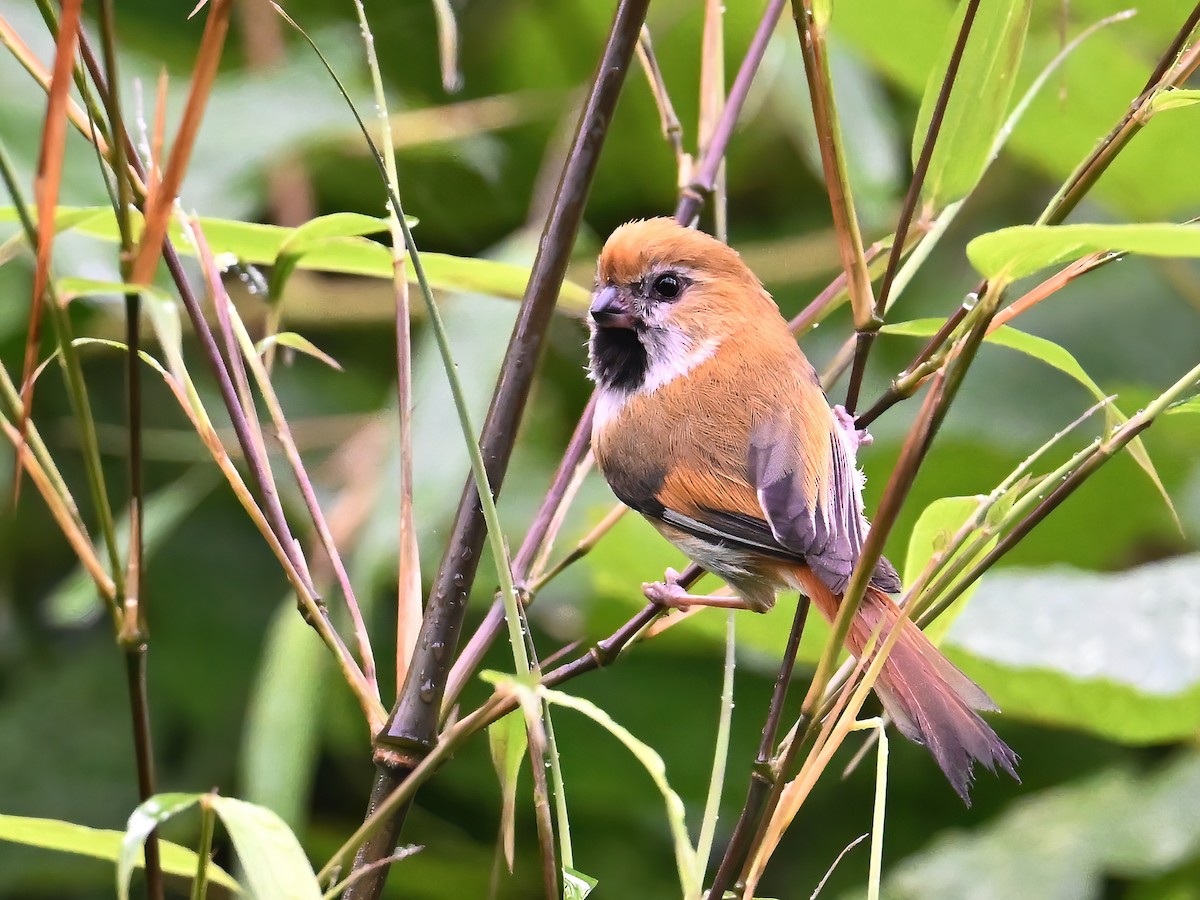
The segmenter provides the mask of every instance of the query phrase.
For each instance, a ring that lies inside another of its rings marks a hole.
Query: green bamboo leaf
[[[985,578],[973,600],[950,629],[944,645],[984,685],[1007,716],[1078,729],[1126,744],[1147,745],[1190,739],[1200,730],[1200,649],[1186,623],[1200,622],[1200,553],[1144,565],[1124,572],[1087,573],[1064,566],[994,573]]]
[[[1200,258],[1200,224],[1146,223],[1140,224],[1106,225],[1079,224],[1055,226],[1022,225],[1003,229],[978,236],[967,245],[967,254],[974,267],[987,278],[1007,282],[1030,275],[1044,268],[1069,262],[1095,252],[1127,252],[1158,257]]]
[[[983,497],[958,496],[937,499],[923,510],[910,536],[903,573],[905,585],[912,585],[935,554],[945,550],[949,541],[976,511]],[[924,631],[934,643],[939,643],[978,586],[978,582],[966,589],[960,597]],[[972,561],[979,558],[990,549],[995,541],[990,541],[974,555]],[[966,548],[962,547],[945,561],[946,566],[962,556]]]
[[[922,200],[936,211],[966,196],[980,179],[989,160],[993,146],[1005,120],[1020,63],[1030,17],[1031,0],[981,0],[949,98],[943,122],[922,190]],[[919,156],[968,4],[962,1],[947,31],[939,63],[934,67],[927,82],[914,133],[913,160]]]
[[[97,829],[59,820],[0,815],[0,840],[18,844],[116,862],[121,857],[124,832],[108,829]],[[161,864],[165,873],[190,879],[197,869],[198,855],[190,849],[160,839],[159,844]],[[210,863],[209,876],[211,880],[234,892],[241,892],[238,883],[225,871]],[[131,854],[130,866],[143,867],[144,862],[139,844]]]
[[[1200,414],[1200,396],[1196,396],[1173,405],[1167,409],[1165,414]]]
[[[1067,374],[1083,386],[1098,400],[1106,399],[1107,395],[1067,350],[1051,341],[1007,326],[1003,326],[990,332],[985,341],[1022,352]],[[1136,437],[1126,446],[1130,454],[1150,479],[1159,493],[1175,521],[1182,528],[1176,509],[1141,439]],[[943,324],[942,320],[930,318],[886,325],[881,330],[886,333],[918,337],[931,337]],[[1129,419],[1111,402],[1104,407],[1106,423],[1110,431]],[[1200,229],[1196,229],[1199,238]]]
[[[482,294],[510,299],[522,299],[530,273],[529,266],[425,252],[421,257],[430,287],[438,290]],[[298,229],[201,216],[199,222],[217,262],[227,265],[236,262],[260,265],[274,264],[281,250]],[[343,274],[360,275],[391,280],[393,276],[393,263],[390,249],[382,244],[360,237],[326,237],[309,248],[298,261],[297,268]],[[117,242],[119,234],[111,209],[61,207],[60,215],[80,213],[71,226],[79,233],[107,241]],[[560,306],[568,313],[583,314],[590,301],[590,289],[565,280],[559,295]],[[176,221],[172,221],[170,235],[181,253],[194,256],[197,252]],[[0,208],[0,221],[16,219],[15,208]],[[142,228],[141,216],[134,214],[130,219],[136,236]]]
[[[269,280],[269,297],[272,302],[278,302],[281,297],[287,280],[303,257],[330,243],[336,245],[339,239],[360,237],[388,230],[389,224],[387,219],[346,212],[341,212],[315,218],[297,227],[281,246],[275,258]],[[410,226],[416,223],[410,220]]]
[[[255,897],[288,900],[320,900],[322,894],[312,867],[291,830],[275,813],[263,807],[232,798],[212,794],[210,801],[231,838],[251,892]]]
[[[679,879],[684,896],[695,896],[700,889],[694,875],[696,865],[695,852],[691,845],[686,826],[684,805],[681,799],[667,781],[663,759],[652,747],[640,740],[618,723],[605,711],[590,701],[539,686],[538,693],[552,704],[564,706],[583,714],[598,724],[619,740],[643,766],[664,798],[669,825],[673,840]]]
[[[513,869],[515,845],[515,817],[516,795],[521,764],[527,750],[527,736],[523,714],[519,710],[504,717],[488,727],[489,745],[493,764],[501,786],[502,804],[500,831],[505,860],[510,873]]]
[[[332,357],[321,350],[306,338],[296,332],[280,332],[265,337],[255,345],[257,351],[261,356],[270,345],[281,345],[302,352],[319,360],[337,371],[343,371],[343,367]]]
[[[597,879],[571,868],[564,867],[562,871],[563,877],[563,900],[586,900],[598,883]]]
[[[1149,103],[1149,114],[1153,115],[1163,111],[1192,106],[1200,103],[1200,90],[1194,89],[1174,89],[1158,92]]]
[[[116,871],[118,900],[128,900],[129,888],[132,872],[142,859],[144,843],[150,832],[175,815],[193,807],[203,795],[194,793],[166,793],[153,796],[138,806],[130,816],[120,844]],[[195,871],[194,867],[188,874]]]

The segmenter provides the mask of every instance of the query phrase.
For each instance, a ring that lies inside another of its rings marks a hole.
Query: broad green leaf
[[[1200,103],[1200,90],[1192,89],[1173,89],[1158,93],[1150,102],[1150,115],[1168,110],[1192,106]]]
[[[516,795],[521,764],[527,749],[527,736],[523,714],[518,710],[504,717],[487,728],[492,761],[500,783],[502,798],[500,831],[506,864],[511,873],[514,863],[515,839],[515,817]]]
[[[598,883],[597,879],[571,868],[564,868],[562,872],[563,878],[563,900],[586,900]]]
[[[667,781],[663,759],[652,747],[640,740],[618,723],[605,711],[590,701],[547,688],[539,688],[539,693],[552,704],[564,706],[583,714],[598,724],[619,740],[643,766],[664,798],[670,830],[672,835],[679,878],[684,896],[693,896],[700,890],[694,876],[696,864],[695,855],[687,832],[684,806],[681,799]]]
[[[1167,409],[1165,414],[1200,414],[1200,396],[1195,396],[1171,406]]]
[[[322,894],[312,867],[291,830],[276,814],[266,808],[229,797],[213,795],[210,801],[231,838],[240,864],[251,892],[255,897],[294,900],[320,900]]]
[[[143,556],[146,561],[152,560],[158,550],[217,483],[218,475],[212,468],[206,466],[193,469],[175,481],[145,498],[143,517]],[[88,624],[104,609],[97,595],[95,583],[82,566],[76,565],[74,570],[46,601],[47,620],[59,627],[76,627]],[[115,525],[120,558],[126,558],[129,532],[128,510]],[[95,549],[99,558],[106,558],[98,542]],[[295,615],[295,602],[290,605]]]
[[[0,840],[18,844],[116,862],[121,857],[124,834],[116,830],[92,828],[60,820],[0,815]],[[198,857],[193,850],[159,839],[161,865],[165,873],[191,879],[197,869]],[[234,892],[241,890],[236,881],[220,868],[209,863],[209,876],[211,880]],[[145,865],[139,844],[132,853],[130,865],[141,868]]]
[[[332,661],[325,647],[297,611],[294,593],[283,599],[268,625],[261,662],[250,690],[239,763],[239,783],[244,785],[244,799],[271,809],[294,829],[298,829],[305,820],[318,750],[319,719],[323,714],[323,699]],[[287,746],[287,753],[278,752],[281,746]]]
[[[356,213],[342,212],[315,218],[297,227],[281,246],[274,261],[269,281],[269,297],[274,303],[281,299],[286,281],[303,257],[313,252],[322,245],[342,238],[359,237],[388,230],[388,220]],[[410,220],[410,225],[416,223]]]
[[[1195,554],[1146,565],[1121,573],[1090,573],[1063,567],[995,573],[985,578],[972,602],[953,625],[944,642],[1010,716],[1087,731],[1112,740],[1139,745],[1189,739],[1200,729],[1200,645],[1188,623],[1200,622],[1200,555]]]
[[[112,219],[111,207],[95,207],[58,207],[55,212],[55,233],[66,231],[93,220]],[[0,207],[0,222],[20,222],[19,215],[16,206]],[[6,251],[10,244],[24,244],[25,235],[23,230],[5,242]],[[36,225],[36,209],[31,208],[29,212],[33,216]]]
[[[343,367],[332,357],[321,350],[306,338],[296,332],[281,332],[266,336],[254,346],[260,355],[271,345],[280,345],[299,351],[319,360],[337,371],[343,371]]]
[[[529,267],[487,260],[424,252],[421,257],[430,285],[437,290],[483,294],[511,299],[521,299],[530,274]],[[295,228],[202,217],[199,221],[214,257],[220,261],[267,265],[274,263],[285,244],[296,232]],[[297,268],[389,279],[394,275],[391,250],[382,244],[359,237],[327,237],[310,248],[297,263]],[[119,237],[111,209],[62,207],[59,214],[81,213],[73,226],[79,233],[113,242]],[[582,315],[590,301],[590,290],[565,280],[558,299],[564,311]],[[170,235],[180,253],[196,256],[196,250],[184,236],[178,222],[172,220]],[[0,221],[15,217],[15,209],[0,207]],[[136,234],[140,234],[141,218],[134,215],[132,222]]]
[[[996,137],[1004,122],[1015,83],[1029,22],[1031,0],[983,0],[979,6],[951,92],[922,192],[923,201],[937,210],[965,197],[978,182],[988,162]],[[939,63],[931,72],[920,107],[913,137],[913,160],[919,157],[968,4],[962,1],[947,31]]]
[[[966,831],[956,829],[938,836],[921,852],[899,863],[885,883],[885,896],[897,900],[950,897],[994,900],[1021,897],[1056,900],[1101,896],[1108,875],[1122,882],[1170,871],[1184,864],[1200,850],[1200,822],[1194,800],[1200,793],[1200,753],[1179,752],[1165,765],[1144,773],[1116,767],[1025,798],[982,826]],[[1190,898],[1194,893],[1164,894],[1153,896]]]
[[[108,207],[85,207],[83,208],[60,208],[56,210],[54,230],[56,234],[69,229],[98,216],[103,216]],[[0,267],[29,247],[23,227],[0,245]],[[16,207],[0,207],[0,222],[20,222]],[[36,224],[36,209],[30,208],[29,212]]]
[[[924,569],[934,554],[943,552],[954,535],[978,509],[982,497],[945,497],[936,500],[923,510],[910,536],[902,580],[906,586],[911,586]],[[978,586],[977,582],[964,591],[960,597],[924,631],[933,643],[939,643]],[[995,542],[990,542],[974,554],[976,558],[982,556]],[[961,557],[965,547],[946,560],[945,565]]]
[[[1089,254],[1100,252],[1127,252],[1159,257],[1200,257],[1200,224],[1147,223],[1140,224],[1106,225],[1078,224],[1053,226],[1024,225],[1007,228],[981,235],[967,244],[967,255],[977,270],[987,278],[1007,282],[1028,276],[1044,268],[1073,261]]]
[[[143,845],[150,832],[175,815],[193,807],[203,795],[192,793],[166,793],[153,796],[138,806],[130,816],[120,845],[116,871],[118,900],[128,900],[129,887],[133,869],[143,857]]]
[[[1007,326],[1003,326],[990,332],[985,341],[1024,353],[1049,365],[1070,376],[1083,386],[1098,400],[1103,400],[1108,396],[1086,372],[1074,357],[1067,350],[1051,341]],[[1179,519],[1173,503],[1162,482],[1141,438],[1134,438],[1127,446],[1129,453],[1151,480],[1178,525]],[[943,323],[941,320],[931,318],[887,325],[880,329],[886,333],[909,336],[926,337],[933,336]],[[1114,404],[1108,403],[1104,409],[1107,427],[1111,429],[1129,420]]]

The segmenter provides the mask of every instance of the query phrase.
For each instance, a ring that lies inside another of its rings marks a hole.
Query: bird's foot
[[[678,609],[683,609],[690,605],[687,601],[691,599],[689,594],[679,583],[681,576],[679,572],[673,568],[666,568],[663,581],[650,583],[643,583],[642,587],[644,595],[652,602]]]
[[[835,420],[855,451],[859,448],[873,443],[873,437],[866,428],[857,429],[855,416],[839,404],[832,407]]]
[[[682,575],[671,567],[664,572],[664,581],[652,583],[642,583],[643,594],[652,602],[676,609],[691,609],[697,607],[707,607],[725,609],[752,609],[742,597],[735,595],[694,595],[687,592],[679,583]]]

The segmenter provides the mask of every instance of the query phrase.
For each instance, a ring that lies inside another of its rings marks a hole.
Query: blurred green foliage
[[[1022,571],[993,573],[946,638],[955,656],[1006,708],[996,727],[1021,756],[1021,786],[982,777],[965,811],[921,749],[894,740],[884,864],[895,897],[1200,897],[1195,742],[1200,723],[1200,547],[1200,415],[1173,415],[1153,427],[1144,442],[1189,532],[1182,536],[1152,485],[1127,455],[1116,458],[1006,559]],[[193,470],[211,465],[162,385],[147,381],[147,479],[162,526],[149,560],[150,690],[161,790],[219,790],[271,806],[296,829],[319,864],[361,820],[371,779],[368,734],[312,633],[299,620],[278,567],[223,483],[213,490]],[[422,249],[528,265],[555,166],[612,10],[599,0],[460,3],[462,94],[442,92],[431,3],[382,4],[369,10],[397,119],[401,186]],[[0,533],[0,811],[120,829],[136,802],[128,714],[112,632],[78,584],[70,551],[31,490],[16,509],[4,498]],[[287,202],[312,198],[307,214],[384,214],[384,192],[341,101],[313,58],[283,30],[284,56],[264,66],[247,34],[279,23],[246,14],[237,24],[183,192],[185,207],[207,216],[271,222]],[[315,468],[371,421],[383,432],[367,523],[348,560],[374,634],[385,700],[391,697],[396,506],[391,298],[387,282],[293,273],[284,292],[284,322],[344,365],[339,374],[302,355],[277,371],[279,391]],[[1032,220],[1074,166],[1122,115],[1187,11],[1180,4],[1152,3],[1083,44],[1031,105],[1002,156],[902,299],[896,319],[947,315],[974,283],[964,243],[981,232]],[[838,261],[813,142],[794,32],[782,23],[728,156],[730,238],[768,283],[786,314],[796,311],[835,274]],[[945,0],[840,0],[833,9],[834,75],[867,240],[887,234],[907,182],[910,135],[953,11]],[[1126,259],[1072,285],[1016,324],[1063,347],[1130,413],[1196,362],[1200,338],[1200,268],[1193,262]],[[922,510],[939,498],[982,494],[1093,400],[1085,388],[1044,364],[1002,348],[985,347],[906,506],[888,551],[898,561]],[[705,613],[631,653],[612,669],[569,685],[663,754],[669,779],[695,820],[704,801],[720,688],[724,617]],[[601,880],[595,897],[673,897],[672,841],[653,784],[612,737],[578,715],[556,715],[578,868]],[[502,801],[484,739],[469,744],[420,794],[403,839],[427,848],[396,866],[389,896],[432,899],[487,896]],[[539,647],[605,634],[643,604],[637,586],[680,558],[631,516],[587,559],[549,587],[532,610]],[[1156,117],[1101,180],[1073,221],[1107,223],[1191,218],[1200,200],[1200,108]],[[644,78],[632,73],[605,148],[571,278],[586,286],[593,252],[614,224],[673,208],[675,173]],[[579,322],[557,320],[500,508],[512,544],[521,536],[587,395]],[[437,354],[418,320],[416,344],[416,503],[425,572],[435,567],[467,465]],[[840,782],[851,746],[818,786],[762,882],[764,896],[807,897],[839,851],[870,826],[873,775],[868,764]],[[128,0],[117,5],[128,104],[148,106],[159,66],[169,71],[175,117],[201,26],[181,4]],[[718,845],[737,815],[790,612],[786,601],[768,617],[741,616],[733,740]],[[446,319],[476,420],[481,420],[516,309],[512,302],[465,293],[446,297]],[[109,896],[113,870],[106,864],[0,843],[0,897]],[[700,5],[662,2],[650,14],[657,53],[687,135],[696,127]],[[1014,96],[1019,96],[1071,35],[1123,7],[1115,0],[1036,1]],[[295,0],[287,8],[315,37],[366,109],[369,94],[351,5]],[[0,133],[30,182],[45,97],[7,55],[0,58]],[[124,484],[122,359],[97,350],[85,357],[112,486]],[[18,371],[31,284],[27,259],[0,265],[0,358]],[[34,413],[72,485],[83,484],[66,396],[52,369],[40,384]],[[915,410],[904,404],[872,426],[877,442],[863,457],[872,508]],[[57,275],[115,281],[113,246],[72,234],[56,244]],[[534,897],[539,881],[532,811],[518,803],[515,875],[500,877],[499,897]],[[80,206],[107,202],[89,147],[70,134],[62,203]],[[864,389],[872,399],[920,345],[900,335],[881,338]],[[567,549],[608,509],[612,496],[592,475],[558,542]],[[759,14],[759,4],[729,4],[727,68],[736,67]],[[80,334],[117,335],[118,306],[95,301],[70,308]],[[818,367],[834,354],[851,326],[843,308],[804,341]],[[31,2],[7,3],[3,15],[45,60],[49,46]],[[846,855],[825,895],[862,896],[866,846]],[[261,322],[262,299],[242,290],[243,316]],[[482,576],[472,599],[483,610],[494,586]],[[823,632],[814,626],[804,642],[810,660]],[[481,699],[489,688],[471,684],[463,702]],[[510,665],[502,645],[485,664]],[[194,844],[185,823],[167,835]]]

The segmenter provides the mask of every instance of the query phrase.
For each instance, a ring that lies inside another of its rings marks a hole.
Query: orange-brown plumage
[[[770,296],[732,248],[665,218],[622,225],[609,239],[600,257],[591,314],[590,361],[599,396],[593,442],[597,463],[620,499],[641,513],[687,555],[727,581],[747,607],[766,612],[780,589],[801,588],[826,617],[833,617],[868,530],[861,503],[861,478],[854,463],[859,436],[828,404],[817,379]],[[972,708],[992,708],[986,695],[941,656],[911,623],[907,623],[879,678],[877,692],[905,735],[926,743],[964,800],[973,759],[1011,771],[1016,758]],[[858,654],[879,622],[896,622],[899,612],[887,593],[900,591],[900,582],[889,562],[881,559],[847,643]],[[689,597],[676,587],[660,585],[658,595],[675,603],[728,602]]]

